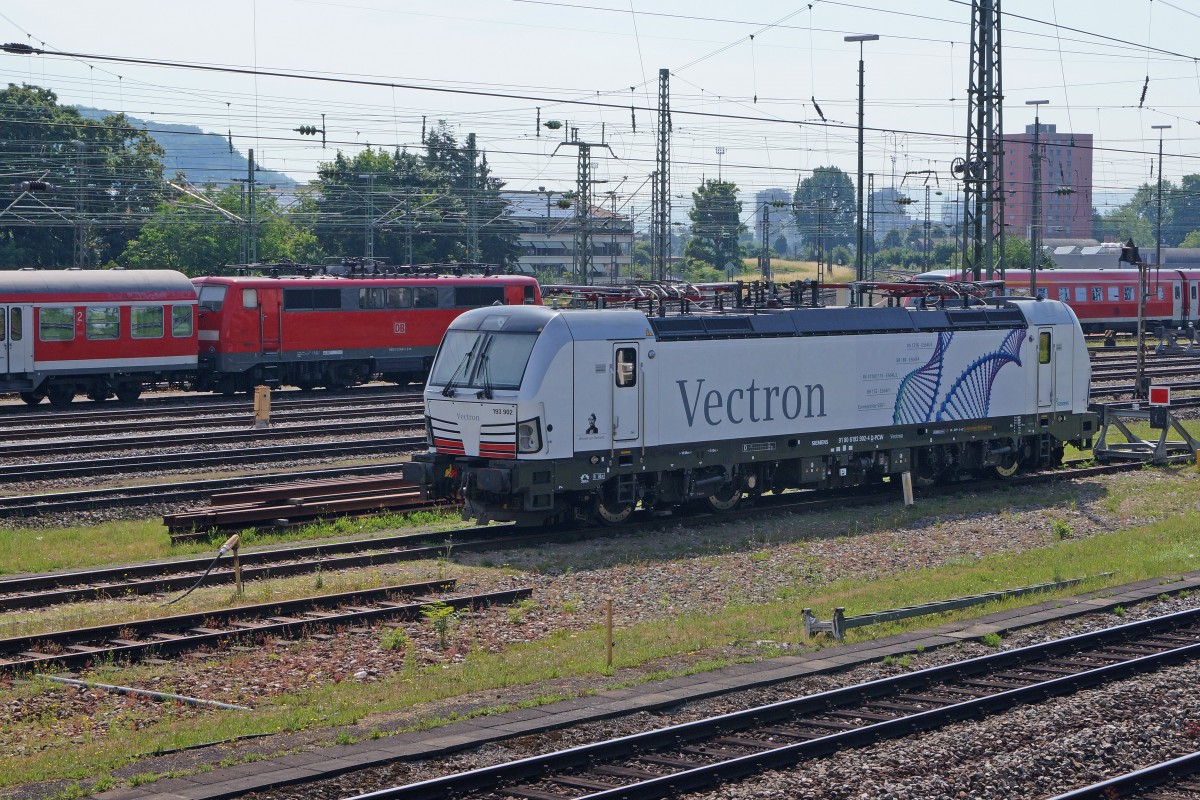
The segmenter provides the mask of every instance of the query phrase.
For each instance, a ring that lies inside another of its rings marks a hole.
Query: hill
[[[240,150],[230,151],[228,138],[219,134],[206,132],[196,126],[171,124],[128,117],[133,125],[146,128],[150,134],[166,151],[164,159],[165,174],[168,178],[182,171],[194,185],[203,185],[208,183],[227,184],[234,178],[245,178],[249,162]],[[296,181],[282,173],[259,166],[257,180],[264,184],[272,184],[280,188],[293,189]],[[100,119],[114,112],[78,106],[79,113],[88,119]]]

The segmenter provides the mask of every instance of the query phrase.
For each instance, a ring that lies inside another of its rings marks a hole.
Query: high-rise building
[[[1042,155],[1040,185],[1042,227],[1041,236],[1042,240],[1091,238],[1092,232],[1092,198],[1093,138],[1091,134],[1058,133],[1054,124],[1042,123],[1038,132],[1039,146]],[[1032,155],[1035,125],[1027,125],[1024,134],[1009,134],[1004,136],[1004,177],[1007,200],[1004,211],[1004,219],[1010,233],[1025,239],[1030,238],[1034,187]]]
[[[779,255],[788,255],[800,245],[800,237],[797,232],[792,204],[793,196],[791,191],[781,188],[773,188],[760,191],[755,194],[754,207],[754,228],[756,244],[762,241],[762,206],[769,203],[769,220],[770,228],[768,245],[773,248],[779,236],[783,236],[788,242],[788,252]],[[743,214],[747,209],[743,205]]]

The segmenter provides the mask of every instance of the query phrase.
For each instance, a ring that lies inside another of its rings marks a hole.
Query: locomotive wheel
[[[999,464],[992,466],[991,468],[996,477],[1003,479],[1009,478],[1016,474],[1020,467],[1021,460],[1019,454],[1013,453],[1008,456]]]
[[[115,391],[118,401],[122,403],[132,403],[138,400],[142,391],[141,386],[136,384],[121,384],[117,386]]]
[[[94,402],[100,403],[105,401],[113,395],[106,389],[94,389],[89,391],[86,396]]]
[[[37,405],[46,397],[45,393],[40,391],[36,391],[34,392],[20,392],[21,399],[27,404],[32,406]]]
[[[55,407],[64,408],[70,405],[74,398],[75,394],[74,388],[70,386],[54,385],[47,388],[47,395],[51,404]]]
[[[310,380],[307,379],[297,380],[297,386],[300,391],[304,393],[309,393],[313,391],[315,384]]]
[[[723,487],[721,491],[707,497],[705,501],[710,509],[715,512],[728,512],[735,508],[740,502],[743,496],[743,492],[740,481]]]
[[[915,468],[912,473],[913,482],[915,486],[925,488],[935,485],[941,476],[944,467],[934,463],[934,459],[929,451],[922,449],[915,452]]]
[[[607,526],[616,526],[624,524],[631,516],[635,507],[634,503],[621,504],[598,499],[596,506],[596,518],[603,524]]]

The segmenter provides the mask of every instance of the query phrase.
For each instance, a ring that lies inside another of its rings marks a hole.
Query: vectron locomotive
[[[1067,305],[1053,300],[1002,298],[963,308],[858,307],[650,316],[635,310],[555,310],[542,307],[480,308],[457,317],[443,339],[424,393],[429,450],[406,465],[405,476],[430,497],[463,500],[465,518],[539,524],[576,518],[619,525],[638,507],[663,510],[697,499],[717,511],[734,508],[744,496],[799,487],[837,487],[876,482],[905,471],[924,484],[1059,463],[1067,442],[1089,447],[1098,421],[1088,410],[1090,365],[1078,319]]]

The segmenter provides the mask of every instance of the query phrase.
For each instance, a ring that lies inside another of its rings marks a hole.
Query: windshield
[[[428,383],[452,388],[485,389],[518,389],[536,337],[535,333],[508,333],[450,330],[445,335],[432,370]]]
[[[226,286],[222,285],[203,285],[199,287],[198,304],[201,309],[213,311],[220,311],[226,294]]]

